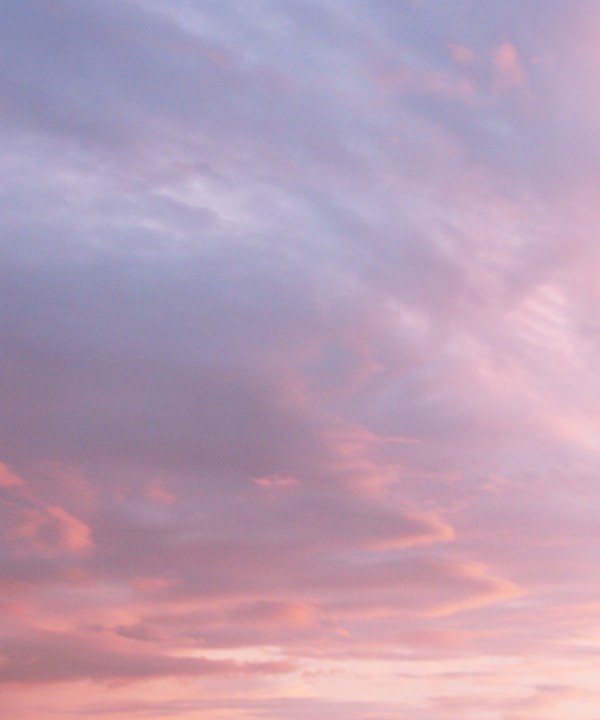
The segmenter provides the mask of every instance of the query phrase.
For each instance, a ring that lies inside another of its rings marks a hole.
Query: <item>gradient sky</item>
[[[600,2],[584,0],[3,0],[0,4],[0,396],[0,717],[24,720],[562,720],[600,720]]]

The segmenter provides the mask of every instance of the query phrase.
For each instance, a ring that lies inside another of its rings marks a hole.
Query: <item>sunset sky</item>
[[[600,720],[600,3],[594,0],[0,0],[0,718],[22,720]]]

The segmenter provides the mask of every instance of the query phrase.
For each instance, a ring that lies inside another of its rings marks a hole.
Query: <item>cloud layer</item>
[[[593,3],[355,1],[43,0],[5,0],[1,7],[0,357],[0,709],[25,720],[132,717],[285,720],[430,718],[434,720],[597,720],[598,593],[600,436],[598,283],[597,42],[600,14]]]

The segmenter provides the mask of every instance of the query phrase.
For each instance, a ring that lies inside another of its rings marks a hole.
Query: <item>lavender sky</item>
[[[577,0],[1,0],[0,55],[0,717],[24,720],[124,720],[600,720],[600,2]]]

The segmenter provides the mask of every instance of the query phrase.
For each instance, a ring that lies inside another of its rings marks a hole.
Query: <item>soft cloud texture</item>
[[[0,714],[29,720],[132,717],[285,720],[430,718],[434,720],[597,720],[598,593],[600,448],[598,279],[597,122],[598,9],[592,2],[394,2],[386,0],[222,0],[5,0],[1,6],[0,356]]]

